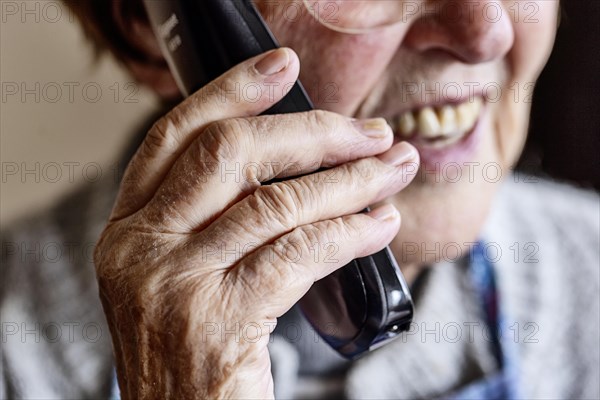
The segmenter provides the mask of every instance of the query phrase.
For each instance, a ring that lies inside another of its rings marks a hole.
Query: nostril
[[[492,32],[483,36],[479,36],[474,35],[465,37],[449,49],[453,53],[464,62],[474,64],[487,62],[504,57],[513,45],[513,35],[512,29],[505,32]]]
[[[512,47],[514,42],[514,29],[507,12],[501,15],[497,20],[490,20],[474,12],[469,15],[465,15],[459,20],[445,18],[445,14],[434,15],[422,18],[414,22],[407,34],[404,41],[405,45],[419,52],[432,51],[441,51],[449,54],[463,62],[471,64],[483,63],[504,57]]]
[[[481,63],[490,61],[504,57],[512,47],[514,42],[514,30],[509,18],[503,18],[495,22],[481,21],[477,21],[463,28],[457,28],[451,29],[451,35],[456,41],[450,50],[467,63]]]

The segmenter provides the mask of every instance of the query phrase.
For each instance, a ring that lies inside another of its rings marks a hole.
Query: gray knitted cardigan
[[[491,255],[497,276],[502,311],[511,335],[521,394],[524,398],[595,399],[600,398],[600,263],[599,258],[600,202],[597,194],[546,181],[515,183],[511,177],[503,184],[482,236],[499,254]],[[73,194],[52,210],[18,224],[2,236],[2,280],[0,288],[2,328],[2,363],[0,396],[5,397],[38,398],[103,398],[109,397],[113,367],[110,337],[97,295],[91,255],[94,243],[102,229],[115,196],[118,184],[110,177]],[[464,263],[444,261],[432,268],[418,294],[415,323],[409,334],[353,363],[343,363],[299,321],[301,334],[276,336],[271,345],[276,394],[283,399],[299,393],[304,397],[327,393],[330,371],[341,371],[333,381],[349,398],[426,398],[446,395],[497,368],[481,329],[481,320],[474,294],[468,288]],[[297,321],[293,315],[284,321]]]

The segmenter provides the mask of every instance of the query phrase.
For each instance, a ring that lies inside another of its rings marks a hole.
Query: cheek
[[[557,27],[558,1],[538,1],[536,2],[528,2],[525,6],[521,7],[525,12],[519,16],[520,20],[514,24],[515,36],[515,42],[509,56],[513,69],[513,74],[516,79],[528,79],[535,82],[550,54],[553,45]]]
[[[529,115],[534,85],[550,54],[555,39],[558,7],[558,2],[552,1],[539,1],[537,2],[528,2],[526,7],[521,7],[520,20],[514,24],[515,40],[513,47],[507,56],[507,64],[508,78],[504,88],[501,102],[497,104],[495,123],[497,131],[497,144],[500,160],[506,167],[516,162],[526,138],[529,120]]]
[[[281,45],[291,47],[298,53],[301,63],[300,79],[316,107],[352,116],[360,104],[379,80],[396,51],[402,36],[398,31],[391,30],[365,35],[355,35],[341,34],[325,27],[309,17],[298,21],[282,20],[271,23],[271,29]]]

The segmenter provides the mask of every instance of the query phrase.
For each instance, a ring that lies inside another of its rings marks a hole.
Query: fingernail
[[[369,212],[367,215],[380,221],[389,220],[397,218],[399,214],[398,210],[391,204],[385,204]]]
[[[280,48],[269,53],[259,61],[255,65],[256,70],[261,74],[266,76],[270,76],[280,72],[288,66],[290,58],[288,52],[285,48]]]
[[[413,146],[406,142],[400,142],[394,146],[384,153],[379,156],[379,159],[387,164],[394,166],[399,166],[403,164],[416,158],[417,154],[416,150]]]
[[[383,118],[375,118],[371,119],[353,119],[352,122],[356,129],[364,135],[373,138],[382,138],[392,133],[391,127],[388,125],[387,121]]]

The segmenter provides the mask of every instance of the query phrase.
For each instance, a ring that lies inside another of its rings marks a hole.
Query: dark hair
[[[147,21],[147,16],[141,1],[139,0],[126,0],[119,2],[120,10],[114,11],[115,2],[108,0],[63,0],[64,4],[71,10],[80,22],[80,24],[86,36],[93,44],[98,55],[107,50],[111,51],[119,61],[131,60],[142,62],[152,62],[141,50],[132,45],[119,25],[116,19],[119,14],[124,19],[134,18]]]

